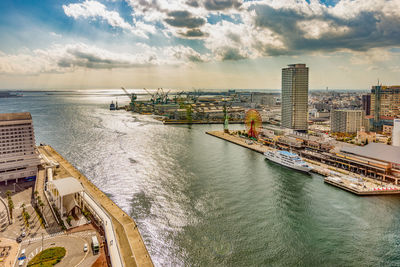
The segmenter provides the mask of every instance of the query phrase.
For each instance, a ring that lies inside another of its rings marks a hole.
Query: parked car
[[[26,235],[27,234],[23,231],[21,234],[21,236],[23,239]]]
[[[18,237],[17,237],[16,241],[17,243],[21,243],[22,242],[22,238],[20,236]]]
[[[86,242],[84,245],[83,251],[86,252],[88,251],[88,245]]]

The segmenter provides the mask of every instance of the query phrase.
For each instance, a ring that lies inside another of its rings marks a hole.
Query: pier
[[[79,180],[85,189],[99,206],[109,215],[115,232],[119,250],[122,257],[123,266],[153,266],[153,263],[147,250],[136,224],[132,218],[122,210],[108,197],[83,175],[70,163],[59,154],[50,146],[42,146],[38,148],[40,152],[45,154],[55,161],[59,163],[60,170],[58,174],[59,178],[70,176],[74,177]]]
[[[301,158],[313,168],[312,172],[324,176],[324,182],[328,184],[355,194],[361,196],[385,195],[394,194],[400,194],[400,186],[386,183],[370,178],[333,166],[328,165],[308,158]],[[205,133],[207,134],[216,137],[262,154],[269,150],[275,149],[244,137],[241,137],[220,131],[210,131]]]

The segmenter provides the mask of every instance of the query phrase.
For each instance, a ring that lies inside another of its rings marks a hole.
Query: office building
[[[12,180],[18,181],[20,178],[32,179],[36,178],[37,173],[40,162],[38,155],[35,150],[35,139],[32,121],[31,113],[6,113],[4,114],[0,114],[0,182]]]
[[[355,133],[361,129],[361,127],[365,125],[364,120],[364,111],[362,110],[332,110],[331,113],[331,133]]]
[[[362,108],[365,112],[366,117],[367,116],[371,115],[371,95],[369,94],[365,95],[362,95]]]
[[[292,64],[287,67],[282,69],[282,95],[281,110],[282,112],[281,127],[289,128],[301,132],[306,132],[308,129],[308,80],[309,70],[306,64]]]
[[[372,86],[371,93],[371,115],[374,115],[374,126],[375,130],[381,130],[383,125],[382,118],[389,118],[394,119],[392,118],[400,117],[400,86],[385,86],[380,85],[376,86]]]

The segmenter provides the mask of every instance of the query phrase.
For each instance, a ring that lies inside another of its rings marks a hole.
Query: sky
[[[281,69],[290,63],[305,63],[309,68],[309,89],[369,89],[379,81],[387,85],[400,85],[400,0],[186,0],[31,0],[0,0],[0,89],[96,89],[125,87],[130,88],[223,89],[281,89]]]

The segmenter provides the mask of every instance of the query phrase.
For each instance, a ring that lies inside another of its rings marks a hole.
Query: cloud
[[[81,18],[94,18],[98,17],[103,19],[107,21],[107,23],[113,27],[117,27],[131,30],[132,26],[121,18],[118,12],[114,11],[107,11],[106,6],[96,1],[86,0],[82,3],[76,4],[63,5],[63,8],[66,15],[75,19]]]
[[[231,47],[221,47],[223,48],[219,48],[219,52],[218,52],[221,56],[223,61],[224,60],[239,60],[246,59],[247,57],[247,56],[242,54],[242,53],[239,49]]]
[[[181,43],[182,39],[196,39],[196,47],[203,47],[206,54],[211,54],[215,60],[240,60],[246,58],[255,58],[285,55],[293,56],[306,54],[325,53],[344,51],[355,55],[359,52],[373,51],[377,48],[400,47],[400,0],[341,0],[332,5],[326,5],[316,0],[305,1],[289,0],[259,0],[255,1],[227,0],[126,0],[131,8],[133,23],[128,23],[115,11],[108,10],[105,5],[93,0],[86,0],[81,3],[71,4],[63,6],[66,15],[75,18],[100,19],[106,21],[109,25],[123,29],[145,38],[150,38],[160,32],[161,38],[178,37],[177,46]],[[354,63],[358,59],[352,59]]]
[[[89,69],[106,69],[148,67],[162,65],[171,65],[169,66],[189,64],[192,62],[204,62],[209,61],[208,55],[202,55],[189,47],[183,46],[172,46],[160,48],[155,48],[144,44],[138,43],[136,48],[141,51],[134,54],[126,53],[118,53],[82,43],[76,43],[78,44],[54,45],[47,50],[41,49],[30,51],[24,51],[23,53],[8,55],[0,51],[0,74],[28,74],[51,73],[58,73],[71,72],[80,68]]]
[[[133,26],[127,22],[120,16],[118,12],[112,11],[107,10],[106,6],[96,1],[86,0],[82,3],[78,3],[66,5],[62,6],[65,14],[70,17],[75,19],[82,18],[99,18],[107,22],[111,26],[115,28],[119,28],[127,30],[140,37],[144,38],[148,38],[148,33],[154,33],[156,28],[152,25],[143,24],[143,22],[137,23]]]
[[[276,7],[266,4],[250,4],[247,9],[254,12],[253,21],[255,26],[264,29],[268,29],[281,36],[287,49],[279,51],[283,54],[301,53],[307,51],[313,51],[317,50],[326,51],[335,51],[345,49],[357,51],[365,51],[372,48],[379,47],[396,46],[400,45],[400,18],[398,14],[388,10],[381,4],[384,2],[400,11],[399,4],[395,5],[393,1],[380,1],[377,5],[376,1],[351,1],[343,0],[334,7],[327,7],[318,3],[304,4],[287,5],[286,7]],[[268,51],[268,47],[264,47],[264,51]]]
[[[58,34],[54,32],[50,32],[49,34],[53,37],[58,38],[62,38],[62,35],[60,34]]]
[[[242,5],[242,1],[236,0],[205,0],[204,2],[204,6],[207,10],[218,11],[227,9],[232,8],[238,8]]]
[[[179,34],[184,37],[191,38],[191,37],[193,38],[204,37],[208,35],[199,29],[191,29],[185,32],[180,32]]]
[[[187,11],[173,11],[168,13],[169,18],[165,19],[164,21],[170,25],[175,27],[196,28],[205,24],[205,19],[198,17],[193,17],[192,14]]]

